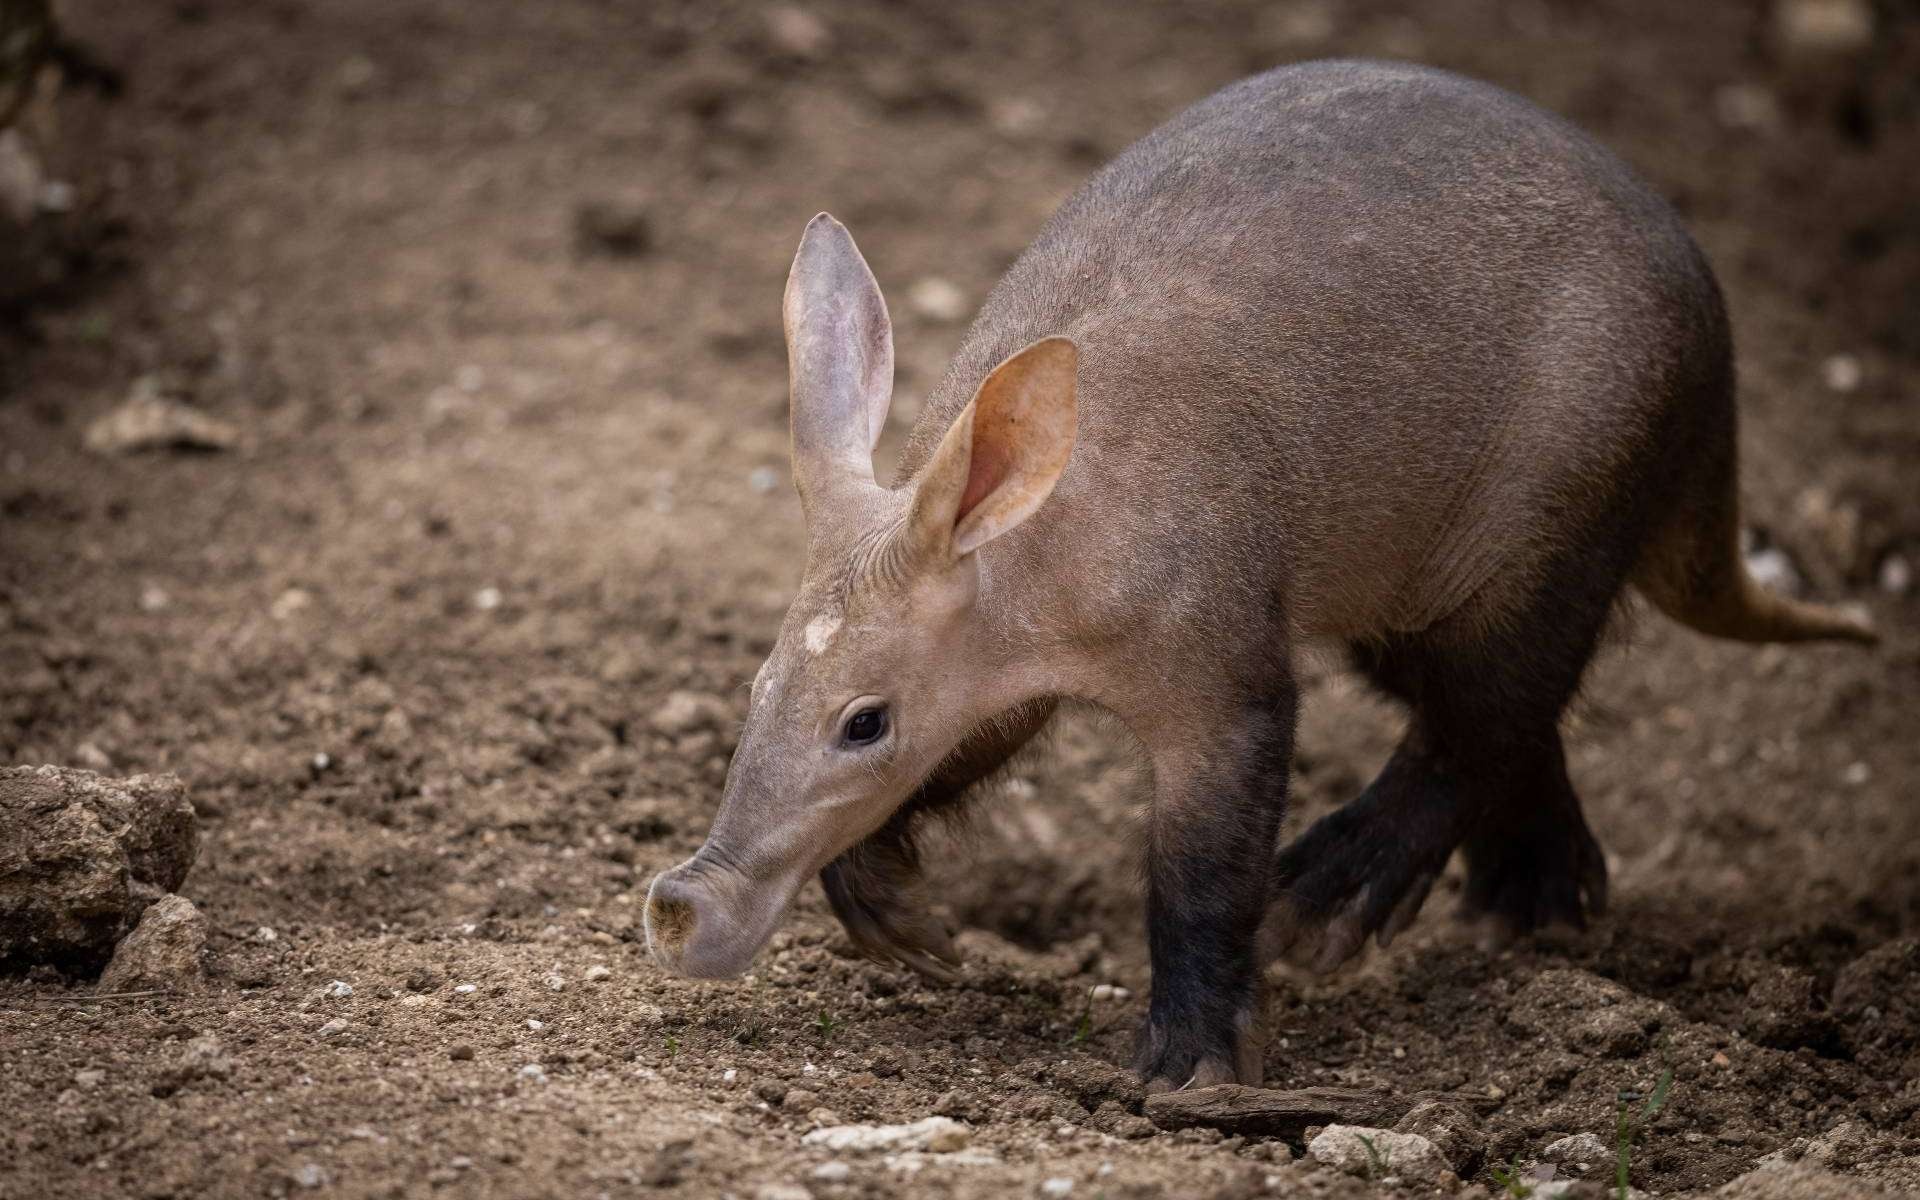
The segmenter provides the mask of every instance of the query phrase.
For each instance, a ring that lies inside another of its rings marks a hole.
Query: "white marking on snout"
[[[828,613],[824,613],[815,617],[808,623],[803,632],[803,643],[809,654],[817,655],[823,652],[843,625],[840,616]]]

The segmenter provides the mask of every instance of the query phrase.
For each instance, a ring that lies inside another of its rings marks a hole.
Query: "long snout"
[[[675,974],[700,978],[728,978],[741,975],[770,936],[797,888],[799,881],[751,879],[719,861],[705,848],[691,859],[657,876],[650,886],[642,921],[649,951],[658,965]]]

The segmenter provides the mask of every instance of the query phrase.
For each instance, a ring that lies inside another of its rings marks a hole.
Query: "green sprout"
[[[1356,1134],[1368,1157],[1368,1179],[1377,1181],[1388,1175],[1390,1170],[1391,1149],[1383,1153],[1377,1147],[1374,1139],[1364,1134]]]
[[[1672,1083],[1673,1071],[1669,1068],[1661,1073],[1651,1094],[1644,1097],[1645,1102],[1637,1119],[1632,1116],[1631,1103],[1644,1098],[1637,1092],[1622,1091],[1617,1094],[1616,1124],[1617,1154],[1616,1169],[1616,1200],[1627,1200],[1629,1193],[1629,1178],[1633,1140],[1642,1128],[1665,1106]]]

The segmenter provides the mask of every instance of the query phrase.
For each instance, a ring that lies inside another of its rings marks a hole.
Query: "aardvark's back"
[[[1333,61],[1279,69],[1222,91],[1133,146],[1070,199],[996,288],[909,444],[900,476],[914,472],[990,366],[1039,336],[1065,333],[1081,345],[1079,445],[1051,503],[1007,548],[1036,568],[1075,578],[1085,618],[1106,625],[1140,603],[1180,616],[1287,595],[1293,629],[1348,636],[1422,628],[1484,590],[1529,589],[1565,545],[1601,537],[1626,554],[1684,508],[1688,551],[1705,523],[1722,571],[1731,566],[1730,509],[1731,466],[1730,361],[1724,318],[1712,276],[1673,212],[1610,153],[1561,119],[1501,90],[1433,70],[1385,62]],[[1699,496],[1684,493],[1686,457],[1728,456]],[[1648,587],[1671,612],[1688,580]],[[1062,550],[1085,555],[1079,572],[1059,571]],[[1085,586],[1118,571],[1131,579],[1108,590]]]

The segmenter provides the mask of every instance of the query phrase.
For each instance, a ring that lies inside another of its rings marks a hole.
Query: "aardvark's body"
[[[1670,209],[1608,152],[1564,122],[1508,94],[1437,71],[1384,63],[1326,62],[1280,69],[1222,90],[1130,148],[1068,201],[995,289],[909,440],[894,488],[873,482],[869,454],[890,397],[892,352],[884,301],[846,231],[824,216],[808,227],[787,290],[795,469],[810,534],[806,579],[765,666],[707,846],[656,882],[646,911],[651,945],[667,964],[698,975],[741,971],[802,882],[820,870],[835,909],[861,947],[939,973],[952,948],[920,897],[910,826],[1006,760],[1066,698],[1106,707],[1139,738],[1154,771],[1146,872],[1154,989],[1137,1066],[1157,1086],[1260,1077],[1253,1022],[1264,955],[1280,952],[1325,970],[1406,927],[1452,852],[1466,853],[1466,907],[1512,933],[1582,917],[1604,903],[1605,867],[1567,778],[1557,723],[1623,586],[1634,582],[1661,610],[1706,633],[1755,640],[1870,636],[1857,620],[1756,590],[1737,556],[1733,382],[1726,322],[1710,270]],[[1360,672],[1410,708],[1410,730],[1378,779],[1348,806],[1278,851],[1295,714],[1294,656],[1305,643],[1344,642]]]

